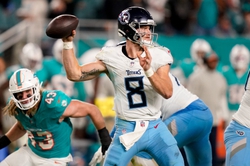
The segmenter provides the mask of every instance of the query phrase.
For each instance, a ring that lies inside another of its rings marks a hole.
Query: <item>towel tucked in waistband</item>
[[[150,121],[143,121],[139,120],[141,121],[136,121],[136,125],[134,131],[132,132],[127,133],[120,136],[119,137],[120,141],[123,145],[124,146],[126,151],[127,151],[133,146],[135,142],[139,140],[146,130],[148,126],[149,122]]]

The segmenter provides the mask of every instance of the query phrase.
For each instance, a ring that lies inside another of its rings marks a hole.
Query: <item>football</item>
[[[76,16],[68,14],[63,14],[56,17],[50,21],[46,29],[46,35],[49,37],[57,39],[63,38],[69,36],[70,36],[71,32],[77,28],[79,21],[79,20]]]

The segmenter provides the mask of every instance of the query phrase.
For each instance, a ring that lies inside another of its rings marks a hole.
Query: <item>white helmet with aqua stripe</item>
[[[14,72],[14,73],[11,77],[9,83],[9,91],[11,95],[11,99],[15,102],[16,106],[22,110],[27,110],[33,107],[40,99],[40,87],[39,80],[29,69],[23,68]],[[31,90],[31,94],[29,94],[28,93],[27,98],[23,99],[20,97],[20,92],[29,91],[27,90]]]

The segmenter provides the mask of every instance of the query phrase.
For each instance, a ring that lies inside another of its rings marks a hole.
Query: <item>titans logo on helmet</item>
[[[123,11],[125,12],[120,13],[119,17],[119,21],[121,24],[125,24],[129,22],[130,16],[130,15],[127,11]]]

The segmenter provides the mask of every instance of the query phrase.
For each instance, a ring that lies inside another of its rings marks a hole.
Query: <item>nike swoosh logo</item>
[[[153,127],[156,129],[158,127],[159,123],[155,126]]]

